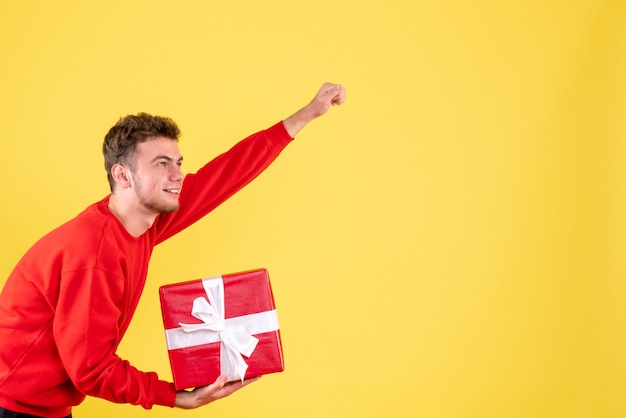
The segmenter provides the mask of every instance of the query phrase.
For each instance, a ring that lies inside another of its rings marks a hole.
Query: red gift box
[[[267,270],[258,269],[250,271],[162,286],[159,291],[169,357],[176,389],[179,390],[212,384],[220,374],[227,374],[230,381],[283,371],[284,366],[279,328],[273,296]]]

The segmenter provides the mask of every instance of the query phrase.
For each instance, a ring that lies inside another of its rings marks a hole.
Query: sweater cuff
[[[290,136],[284,125],[283,120],[274,125],[269,128],[265,130],[267,140],[273,150],[274,149],[281,150],[287,146],[294,138]]]
[[[175,388],[173,383],[163,381],[159,381],[156,388],[154,404],[159,405],[173,407],[175,406],[176,396],[177,392]]]

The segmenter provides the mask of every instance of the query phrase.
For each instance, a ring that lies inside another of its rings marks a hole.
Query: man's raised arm
[[[283,121],[285,127],[288,133],[293,137],[305,126],[314,119],[326,113],[331,106],[340,105],[345,101],[346,95],[346,89],[340,85],[331,83],[324,83],[312,101],[293,115]]]

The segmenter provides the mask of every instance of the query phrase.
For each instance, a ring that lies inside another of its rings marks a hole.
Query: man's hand
[[[207,404],[214,401],[228,396],[245,386],[259,379],[260,377],[245,379],[242,384],[242,381],[227,382],[227,375],[220,375],[213,384],[206,386],[196,388],[191,391],[179,391],[176,396],[175,406],[184,409],[193,409]]]
[[[346,89],[340,85],[329,83],[324,83],[316,95],[310,103],[290,117],[283,121],[285,127],[289,134],[293,137],[307,124],[316,118],[326,113],[331,106],[340,105],[345,102],[346,96]]]

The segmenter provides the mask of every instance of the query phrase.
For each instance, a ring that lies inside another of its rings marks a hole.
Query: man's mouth
[[[179,194],[180,193],[180,189],[176,188],[177,189],[165,189],[163,190],[169,193],[175,194]]]

